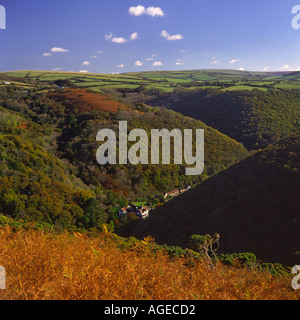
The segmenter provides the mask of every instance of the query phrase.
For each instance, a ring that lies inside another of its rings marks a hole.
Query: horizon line
[[[93,74],[114,75],[119,74],[119,75],[131,73],[137,73],[158,72],[181,72],[202,71],[208,71],[212,72],[223,71],[233,71],[243,73],[251,72],[260,73],[291,73],[300,72],[300,70],[270,70],[266,71],[248,70],[230,69],[226,68],[214,69],[213,68],[209,69],[198,69],[192,68],[194,69],[166,70],[150,70],[138,71],[116,72],[107,73],[95,72],[89,72],[71,71],[67,71],[59,70],[55,71],[51,70],[29,69],[20,69],[14,70],[0,71],[0,73],[17,72],[39,72],[60,73],[66,73],[87,74]]]

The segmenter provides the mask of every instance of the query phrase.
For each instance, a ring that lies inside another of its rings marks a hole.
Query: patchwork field
[[[110,90],[139,90],[144,89],[149,90],[153,89],[165,92],[170,92],[176,89],[186,89],[216,87],[226,90],[251,90],[256,89],[265,91],[269,88],[282,89],[297,89],[300,87],[299,72],[253,72],[234,70],[223,70],[213,69],[210,70],[163,71],[116,74],[100,74],[67,72],[33,71],[20,71],[4,72],[0,73],[0,79],[13,78],[13,81],[21,83],[29,85],[33,82],[37,82],[41,85],[48,86],[59,80],[70,80],[77,87],[89,89],[99,92]]]

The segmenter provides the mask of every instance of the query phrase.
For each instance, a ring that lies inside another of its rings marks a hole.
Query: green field
[[[22,70],[24,71],[1,72],[0,76],[9,78],[11,83],[24,87],[38,84],[42,86],[55,87],[54,82],[58,80],[69,80],[76,86],[96,91],[107,90],[135,90],[139,88],[147,90],[155,89],[164,92],[171,92],[177,89],[206,88],[213,87],[228,91],[239,90],[247,90],[251,91],[255,89],[265,91],[270,88],[277,89],[300,89],[300,79],[299,72],[292,72],[288,73],[282,72],[253,72],[233,70],[225,70],[213,69],[211,70],[162,71],[159,71],[117,74],[100,74],[68,72],[34,71]]]

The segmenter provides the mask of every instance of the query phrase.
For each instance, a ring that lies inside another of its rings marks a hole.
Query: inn
[[[119,218],[120,217],[123,215],[129,214],[132,213],[139,217],[139,218],[144,219],[148,217],[150,209],[148,207],[141,205],[142,206],[130,205],[124,208],[121,208],[118,213]]]

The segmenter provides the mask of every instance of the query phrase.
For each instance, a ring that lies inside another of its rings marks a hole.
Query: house
[[[125,208],[121,208],[118,212],[118,215],[119,217],[125,214],[127,214],[127,209],[128,211],[129,206]]]
[[[176,189],[172,191],[168,192],[164,194],[164,199],[168,198],[169,197],[174,197],[178,196],[178,195],[183,193],[187,191],[191,188],[190,186],[186,186],[186,187],[178,189]]]
[[[119,217],[123,215],[132,213],[138,216],[142,219],[144,219],[148,217],[149,215],[149,211],[150,211],[147,207],[143,206],[137,206],[132,204],[128,206],[120,209],[118,213]]]
[[[149,215],[149,209],[147,207],[143,207],[140,209],[139,210],[137,214],[140,218],[144,219],[148,217]]]
[[[180,193],[183,193],[187,191],[192,187],[188,186],[185,186],[185,187],[180,189]]]
[[[6,85],[10,85],[10,82],[6,81],[3,81],[2,84]]]
[[[178,189],[171,191],[164,194],[164,195],[165,200],[167,197],[175,197],[180,194],[180,190]]]

